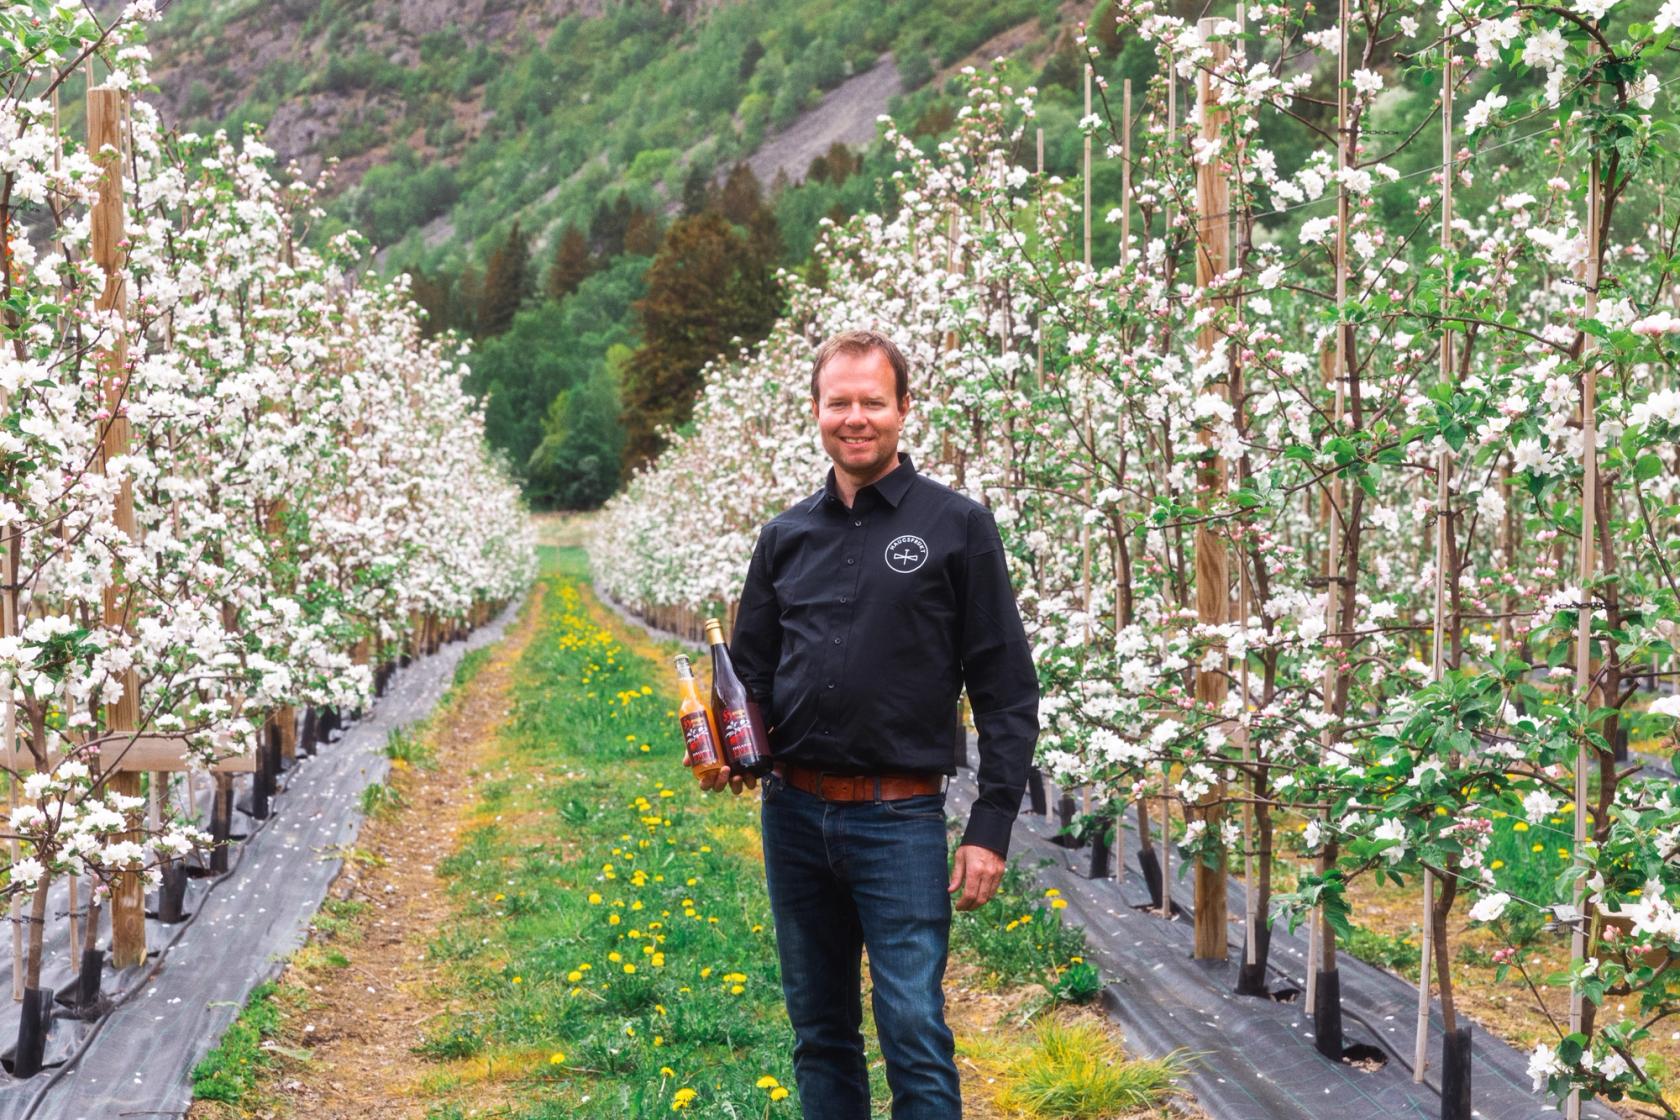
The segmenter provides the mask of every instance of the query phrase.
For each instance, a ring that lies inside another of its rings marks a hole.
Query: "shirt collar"
[[[912,458],[907,452],[897,452],[899,466],[874,483],[860,489],[859,493],[873,489],[881,499],[894,508],[899,505],[913,482],[916,471]],[[823,491],[819,498],[840,502],[836,482],[835,469],[831,467],[827,475]]]

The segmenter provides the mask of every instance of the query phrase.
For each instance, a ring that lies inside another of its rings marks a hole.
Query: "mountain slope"
[[[187,128],[263,124],[269,145],[311,177],[330,158],[338,159],[336,218],[367,233],[391,266],[453,264],[478,255],[514,220],[543,239],[567,224],[583,226],[600,197],[623,190],[640,205],[669,209],[695,168],[714,179],[746,157],[767,185],[783,170],[792,183],[836,140],[859,145],[874,136],[874,117],[991,38],[1005,32],[1042,47],[1070,21],[1053,0],[866,2],[862,0],[754,0],[746,3],[576,0],[175,0],[153,37],[158,99],[166,118]]]

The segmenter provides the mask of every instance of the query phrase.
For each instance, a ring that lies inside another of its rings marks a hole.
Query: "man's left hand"
[[[961,911],[973,910],[985,904],[995,895],[1005,869],[1005,859],[992,850],[975,845],[961,845],[956,849],[952,874],[948,887],[948,893],[956,893],[960,888],[962,893],[954,903],[955,909]]]

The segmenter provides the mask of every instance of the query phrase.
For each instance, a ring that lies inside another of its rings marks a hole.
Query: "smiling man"
[[[910,408],[907,364],[897,345],[880,333],[850,330],[826,341],[816,354],[811,383],[813,415],[833,466],[823,488],[771,521],[760,533],[739,605],[731,648],[738,673],[764,709],[777,768],[765,779],[761,812],[766,871],[789,1016],[796,1036],[794,1064],[805,1120],[869,1120],[870,1096],[861,1026],[861,955],[869,950],[874,1012],[896,1120],[959,1120],[962,1110],[943,993],[952,904],[965,911],[988,903],[997,889],[1036,741],[1038,686],[994,519],[984,507],[921,475],[897,443]],[[947,858],[944,779],[955,771],[949,744],[960,692],[966,686],[979,735],[979,795],[953,860]],[[741,789],[753,780],[724,771],[706,787]]]

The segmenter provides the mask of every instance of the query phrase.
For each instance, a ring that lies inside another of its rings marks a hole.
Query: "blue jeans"
[[[944,1020],[943,976],[946,968],[951,917],[943,793],[890,801],[829,802],[794,788],[773,774],[765,780],[761,813],[766,872],[786,1003],[796,1040],[792,1059],[805,1120],[868,1120],[872,1113],[861,1023],[861,954],[867,945],[873,986],[872,1006],[892,1097],[892,1120],[960,1120],[962,1112],[953,1037]]]

